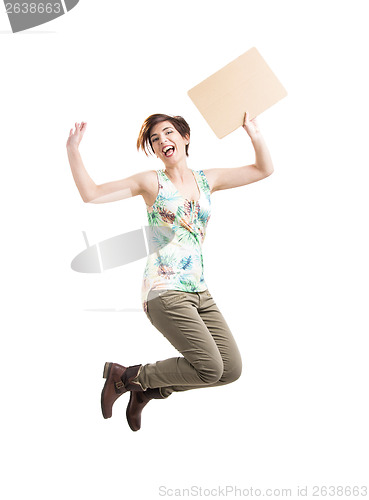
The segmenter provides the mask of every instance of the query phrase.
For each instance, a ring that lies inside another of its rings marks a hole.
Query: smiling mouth
[[[172,156],[174,152],[174,147],[172,146],[168,146],[162,149],[163,153],[166,157]]]

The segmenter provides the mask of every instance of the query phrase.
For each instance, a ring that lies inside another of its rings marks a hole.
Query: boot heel
[[[111,368],[113,363],[109,362],[106,362],[104,366],[103,377],[103,378],[107,379]]]

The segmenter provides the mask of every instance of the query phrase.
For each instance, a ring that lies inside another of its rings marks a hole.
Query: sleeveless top
[[[179,290],[189,292],[205,291],[207,287],[204,278],[204,271],[202,251],[202,245],[205,238],[207,224],[210,218],[211,211],[210,188],[203,170],[195,171],[191,169],[198,186],[200,195],[198,201],[185,199],[176,188],[163,169],[156,171],[158,178],[159,191],[156,199],[152,207],[147,206],[148,223],[151,228],[158,228],[160,236],[160,227],[170,228],[163,230],[162,238],[170,241],[161,248],[148,255],[143,277],[141,293],[141,299],[143,310],[147,313],[147,297],[150,289],[164,289]],[[169,232],[170,237],[163,235]]]

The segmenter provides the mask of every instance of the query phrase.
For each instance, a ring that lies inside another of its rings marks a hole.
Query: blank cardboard
[[[251,120],[287,95],[286,91],[255,47],[254,47],[188,91],[188,95],[219,139],[223,138],[243,124],[245,111],[249,111]]]

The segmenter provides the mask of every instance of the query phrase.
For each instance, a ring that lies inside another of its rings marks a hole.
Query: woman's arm
[[[87,128],[87,123],[83,122],[81,124],[75,123],[75,132],[71,128],[67,142],[67,153],[73,177],[80,194],[84,202],[88,202],[93,197],[97,190],[97,186],[88,174],[84,166],[79,150],[79,145]]]
[[[234,168],[218,168],[203,170],[208,180],[212,192],[219,190],[228,189],[241,186],[258,181],[272,174],[274,170],[270,154],[264,139],[262,136],[255,118],[249,121],[249,113],[246,111],[243,126],[251,139],[255,152],[255,164]]]
[[[79,145],[85,132],[87,125],[86,121],[81,123],[75,123],[75,132],[71,128],[67,144],[67,148],[68,158],[75,183],[84,202],[97,203],[105,203],[119,200],[142,194],[147,190],[148,177],[147,172],[143,172],[136,174],[124,179],[110,182],[99,185],[96,185],[87,172],[84,166],[79,150]]]

